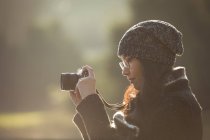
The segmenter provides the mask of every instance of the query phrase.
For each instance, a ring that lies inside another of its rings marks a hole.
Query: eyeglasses
[[[130,69],[130,66],[128,62],[124,61],[120,62],[119,63],[119,64],[122,70],[129,69]]]

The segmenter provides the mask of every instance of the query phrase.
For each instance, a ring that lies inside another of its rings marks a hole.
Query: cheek
[[[133,71],[133,75],[134,74],[136,78],[141,79],[142,75],[142,71],[140,69],[136,69]]]
[[[136,80],[139,84],[142,83],[143,76],[142,72],[143,71],[139,68],[135,70],[133,74],[135,75],[133,76],[137,79]]]
[[[143,78],[141,78],[142,76],[142,67],[140,61],[138,59],[134,59],[130,65],[131,68],[130,71],[133,77],[134,78],[139,80]]]
[[[141,75],[137,75],[136,78],[136,82],[137,80],[138,84],[141,84],[142,82],[142,76]]]
[[[135,70],[131,71],[130,72],[130,76],[131,78],[135,78],[135,82],[134,80],[135,84],[140,85],[142,80],[141,81],[142,78],[140,77],[142,77],[140,72],[139,72]]]

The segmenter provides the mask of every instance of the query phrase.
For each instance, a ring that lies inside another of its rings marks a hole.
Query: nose
[[[124,68],[122,71],[122,75],[124,76],[128,76],[130,73],[130,72],[129,68]]]

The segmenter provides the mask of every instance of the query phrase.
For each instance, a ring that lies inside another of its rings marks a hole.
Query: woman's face
[[[136,90],[140,90],[140,89],[142,85],[142,81],[143,77],[142,70],[143,69],[141,64],[139,60],[140,59],[128,57],[121,57],[122,63],[120,65],[122,69],[122,75],[126,77],[130,83],[134,85],[134,87]]]

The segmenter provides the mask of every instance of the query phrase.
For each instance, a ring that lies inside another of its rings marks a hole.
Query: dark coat
[[[163,87],[161,92],[153,96],[138,94],[130,103],[130,109],[127,116],[125,119],[128,124],[134,125],[138,127],[139,131],[138,136],[132,134],[132,130],[133,131],[132,127],[128,127],[128,130],[117,126],[113,128],[110,124],[110,120],[104,108],[104,104],[102,102],[100,98],[97,94],[90,95],[86,98],[78,105],[76,109],[78,113],[74,116],[74,121],[80,131],[82,135],[84,140],[202,140],[202,131],[201,112],[201,108],[190,88],[189,83],[185,74],[185,69],[181,68],[170,73],[165,76]]]

